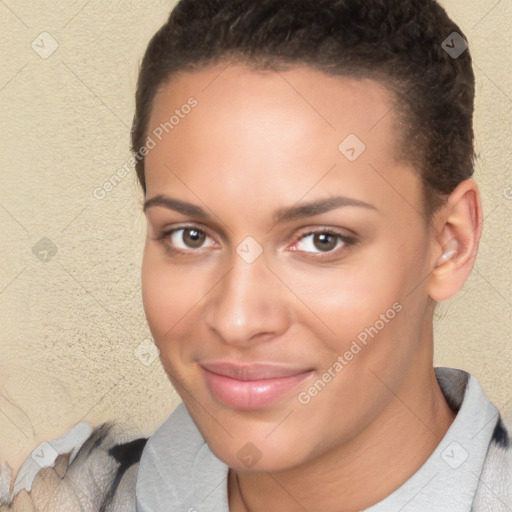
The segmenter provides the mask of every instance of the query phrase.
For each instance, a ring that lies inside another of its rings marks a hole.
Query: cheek
[[[306,269],[300,272],[290,270],[289,276],[284,276],[283,281],[294,283],[291,287],[294,293],[305,305],[300,309],[309,311],[313,313],[312,319],[318,324],[323,324],[334,339],[343,340],[351,339],[366,327],[372,325],[397,302],[402,300],[406,286],[402,276],[397,276],[378,265],[364,265],[360,263],[352,265],[346,265],[331,269]]]
[[[205,299],[219,277],[220,274],[210,267],[202,267],[195,265],[181,265],[171,264],[161,249],[155,246],[150,245],[145,248],[141,271],[142,291],[142,299],[147,322],[157,346],[162,350],[165,344],[171,341],[176,342],[188,335],[196,327],[200,325],[197,319]]]
[[[191,306],[191,299],[190,294],[193,287],[184,283],[184,276],[182,272],[174,270],[164,261],[164,257],[156,247],[146,247],[143,258],[141,275],[142,287],[142,299],[147,321],[155,341],[159,346],[165,337],[169,336],[172,331],[173,327]]]
[[[364,349],[354,358],[363,364],[366,357],[387,358],[390,351],[407,352],[408,348],[399,340],[418,337],[421,327],[419,319],[423,318],[425,302],[420,284],[425,275],[418,248],[410,243],[406,245],[382,243],[374,243],[367,250],[358,252],[336,268],[293,267],[281,268],[282,281],[292,284],[293,293],[299,297],[306,307],[300,305],[298,311],[303,311],[300,322],[308,324],[309,329],[317,333],[327,351],[326,358],[344,353],[348,350],[358,351],[355,341]],[[379,345],[377,349],[369,347]]]

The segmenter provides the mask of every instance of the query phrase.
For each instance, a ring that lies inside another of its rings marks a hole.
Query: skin
[[[355,511],[373,505],[402,484],[425,462],[455,419],[434,376],[432,320],[434,302],[451,297],[461,288],[471,271],[480,236],[481,210],[477,187],[471,179],[460,184],[436,216],[427,221],[423,214],[421,180],[415,168],[395,158],[398,135],[391,94],[378,82],[328,76],[304,66],[284,72],[259,72],[234,63],[176,75],[155,96],[148,134],[193,95],[199,103],[146,157],[147,200],[161,194],[202,207],[211,217],[206,219],[160,206],[146,208],[148,230],[142,266],[143,301],[147,320],[163,366],[211,450],[230,467],[228,483],[230,511]],[[270,405],[252,412],[225,406],[208,389],[198,363],[208,359],[278,362],[314,370],[307,379]],[[347,351],[360,333],[374,324],[397,302],[402,308],[308,404],[299,403],[298,394],[307,390]],[[370,207],[345,206],[312,216],[291,220],[275,218],[277,210],[339,195],[367,203]],[[349,134],[356,134],[366,145],[365,151],[352,163],[337,148]],[[328,228],[353,239],[350,245],[333,236],[334,250],[326,251],[308,233]],[[249,264],[236,253],[237,246],[250,235],[263,249],[261,256]],[[183,222],[207,233],[202,246],[190,247],[190,232],[178,231],[158,242],[164,230],[183,228]],[[248,469],[236,455],[250,441],[262,455],[257,464]],[[448,262],[440,259],[447,245],[456,251]],[[186,252],[166,252],[164,243]]]

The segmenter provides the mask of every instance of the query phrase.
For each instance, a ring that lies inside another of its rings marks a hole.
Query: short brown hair
[[[158,89],[177,71],[196,70],[225,61],[243,62],[259,69],[281,69],[304,64],[331,75],[376,79],[393,92],[396,100],[394,111],[403,126],[398,157],[409,161],[419,172],[424,184],[426,213],[428,218],[460,182],[472,176],[474,159],[473,132],[474,77],[469,49],[455,58],[441,44],[455,32],[465,42],[464,34],[435,0],[180,0],[171,12],[168,20],[151,39],[141,64],[136,93],[136,108],[132,129],[132,152],[137,153],[144,144],[153,100]],[[136,161],[136,171],[141,188],[146,193],[144,163],[142,158]]]

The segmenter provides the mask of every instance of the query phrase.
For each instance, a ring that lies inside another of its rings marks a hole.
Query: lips
[[[243,365],[229,362],[205,362],[200,365],[207,385],[212,394],[223,404],[236,409],[251,410],[262,408],[274,402],[282,396],[287,393],[312,374],[313,370],[269,363],[256,363]]]

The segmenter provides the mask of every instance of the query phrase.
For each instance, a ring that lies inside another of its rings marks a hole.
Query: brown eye
[[[193,228],[189,228],[187,229],[183,229],[182,241],[187,247],[192,248],[199,248],[203,245],[206,238],[205,233]]]
[[[344,249],[354,244],[354,239],[338,232],[324,229],[325,230],[312,231],[301,236],[294,246],[293,250],[314,255],[327,254],[325,255],[333,254],[331,255],[337,254]]]
[[[337,247],[339,236],[328,233],[315,233],[313,239],[313,243],[316,248],[323,252],[326,251],[331,251]]]
[[[198,249],[203,249],[211,247],[214,245],[213,240],[203,230],[192,227],[183,227],[176,229],[172,229],[163,233],[160,238],[161,242],[165,244],[170,250],[174,249],[178,251],[187,251],[194,250],[195,253]]]

